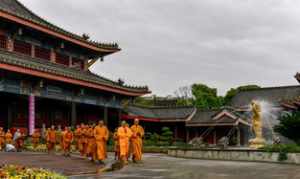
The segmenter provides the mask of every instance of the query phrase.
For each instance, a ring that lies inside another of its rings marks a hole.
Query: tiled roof
[[[120,50],[118,46],[118,44],[114,43],[109,44],[96,42],[94,41],[90,41],[85,39],[81,36],[75,34],[65,30],[45,20],[34,13],[24,6],[23,4],[16,0],[0,0],[0,10],[2,11],[13,15],[29,21],[47,28],[52,30],[70,37],[83,42],[100,48],[109,49]]]
[[[221,125],[219,126],[226,125],[233,125],[239,120],[243,120],[244,123],[248,123],[243,119],[242,115],[237,112],[232,108],[230,108],[224,107],[226,108],[218,109],[214,109],[202,110],[198,109],[195,115],[188,121],[186,123],[187,126],[203,126],[208,125],[206,126],[217,125]],[[220,115],[221,113],[226,115]]]
[[[138,116],[142,116],[146,118],[160,119],[160,121],[170,121],[168,120],[175,121],[173,120],[180,121],[184,121],[196,110],[195,107],[142,107],[134,106],[130,106],[124,110],[131,115]]]
[[[113,81],[90,72],[90,71],[85,72],[77,69],[75,69],[58,64],[45,60],[33,58],[23,55],[10,52],[4,50],[0,50],[0,63],[8,64],[35,70],[53,74],[74,79],[88,82],[96,84],[103,85],[123,90],[126,90],[139,93],[143,92],[147,93],[149,92],[148,87],[136,87],[124,85],[120,85],[119,83]]]
[[[235,95],[232,99],[228,105],[235,107],[244,107],[249,105],[252,100],[260,100],[272,103],[279,106],[281,101],[291,100],[300,96],[300,85],[296,85],[298,86],[288,86],[276,87],[262,88],[244,91],[242,91]]]

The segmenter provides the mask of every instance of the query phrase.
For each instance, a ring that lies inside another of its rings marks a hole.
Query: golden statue
[[[255,101],[252,101],[251,104],[251,109],[253,114],[252,119],[252,130],[254,131],[255,137],[254,139],[250,139],[249,142],[251,148],[253,148],[257,149],[262,147],[265,146],[265,140],[262,135],[262,124],[261,111],[261,107],[259,103]]]

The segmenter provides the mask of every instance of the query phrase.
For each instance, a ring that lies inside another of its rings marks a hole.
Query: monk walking
[[[52,124],[51,129],[50,128],[47,132],[46,138],[47,144],[48,153],[50,154],[54,149],[55,151],[56,139],[56,131],[54,125],[53,126]]]
[[[76,150],[79,150],[79,144],[80,134],[81,136],[80,131],[80,125],[77,125],[74,133],[74,139]]]
[[[25,135],[21,133],[20,129],[16,129],[18,130],[14,133],[13,141],[14,139],[16,150],[19,152],[21,152],[23,148],[25,137]]]
[[[144,131],[143,127],[139,125],[139,119],[135,119],[134,121],[134,125],[131,126],[132,135],[131,140],[132,149],[133,155],[133,162],[138,162],[142,160],[142,153],[143,143],[142,139],[144,135]]]
[[[96,142],[97,157],[98,161],[102,164],[105,159],[107,158],[106,149],[106,144],[109,137],[109,132],[107,128],[104,124],[103,120],[100,120],[98,124],[95,128],[94,130],[94,134]]]
[[[40,136],[41,138],[40,132],[39,134],[38,130],[34,130],[34,133],[32,135],[32,144],[34,149],[36,149],[40,141]]]
[[[2,127],[0,127],[0,150],[1,152],[4,148],[5,142],[5,133]]]
[[[63,142],[63,146],[64,156],[70,156],[71,145],[73,140],[73,134],[70,128],[71,127],[66,127],[65,132],[64,130],[62,138]]]
[[[5,135],[5,144],[12,144],[13,142],[13,136],[9,129],[8,129]]]
[[[85,139],[86,141],[85,134],[85,125],[82,123],[78,132],[79,139],[78,140],[78,149],[82,157],[83,155],[84,157],[85,150],[84,152],[85,148],[85,143],[86,143]]]
[[[90,125],[87,131],[87,138],[88,136],[87,143],[87,157],[89,157],[91,161],[95,161],[96,159],[96,140],[94,136],[94,127],[91,125]]]
[[[120,158],[120,147],[119,143],[118,132],[117,133],[118,129],[115,129],[113,136],[114,144],[115,159],[115,160],[119,160]]]
[[[118,132],[117,132],[119,140],[120,150],[120,157],[121,161],[125,164],[128,164],[129,146],[129,141],[132,135],[132,131],[131,130],[128,126],[127,128],[127,123],[124,121],[122,121],[122,126],[118,128]]]

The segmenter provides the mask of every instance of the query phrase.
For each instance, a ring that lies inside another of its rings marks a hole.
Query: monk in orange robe
[[[62,125],[58,125],[57,127],[56,134],[56,144],[58,144],[60,148],[60,151],[63,151],[63,138],[62,138],[64,130],[63,132],[61,126]]]
[[[106,151],[106,147],[107,141],[109,137],[109,132],[107,128],[104,124],[103,120],[100,120],[98,124],[95,128],[94,131],[94,135],[96,142],[97,158],[100,163],[104,163],[103,162],[107,157]]]
[[[71,127],[66,127],[65,131],[63,133],[63,137],[62,135],[63,141],[63,147],[64,155],[66,156],[70,156],[71,145],[73,140],[73,133],[70,128]]]
[[[22,151],[24,145],[25,135],[19,130],[21,129],[17,129],[17,130],[14,134],[13,140],[15,141],[15,146],[17,151],[20,152]]]
[[[50,128],[47,132],[46,138],[47,144],[48,153],[50,154],[54,149],[55,151],[56,139],[56,131],[54,126],[52,124],[51,129]]]
[[[85,135],[85,125],[83,124],[81,124],[79,132],[79,138],[78,143],[79,151],[82,157],[83,156],[84,156],[85,153],[84,149],[85,151],[85,145],[86,141],[84,140],[86,140]]]
[[[74,141],[76,149],[77,150],[79,150],[79,146],[80,132],[80,125],[77,125],[74,133]]]
[[[12,144],[13,142],[13,136],[9,129],[8,129],[6,134],[5,135],[5,143],[8,144]]]
[[[3,150],[5,143],[5,133],[2,127],[0,127],[0,151]]]
[[[139,125],[139,119],[135,119],[134,121],[134,125],[131,126],[132,135],[131,140],[132,149],[133,155],[133,160],[134,162],[138,162],[142,160],[142,153],[143,143],[142,139],[144,135],[144,131],[143,127]]]
[[[120,157],[121,161],[125,164],[128,164],[129,146],[129,141],[132,135],[132,131],[131,130],[128,126],[127,128],[127,123],[124,121],[122,121],[122,126],[118,128],[118,132],[117,132],[119,140],[120,150]]]
[[[118,135],[117,130],[116,128],[115,131],[113,135],[114,145],[115,159],[116,160],[120,159],[120,148]]]
[[[91,127],[90,125],[87,131],[87,138],[88,136],[87,143],[87,152],[86,150],[87,157],[89,157],[91,161],[95,161],[96,159],[96,140],[94,136],[94,128],[91,124]]]
[[[34,149],[36,149],[40,141],[41,134],[40,136],[40,134],[36,129],[32,135],[32,144]]]

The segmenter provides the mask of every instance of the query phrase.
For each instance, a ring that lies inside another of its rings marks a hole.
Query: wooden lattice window
[[[36,58],[40,58],[42,59],[49,60],[50,62],[51,53],[52,52],[48,49],[42,47],[36,46],[35,49],[35,56]]]
[[[20,53],[28,55],[31,55],[31,48],[32,48],[31,44],[23,41],[17,40],[15,40],[14,43],[14,51]]]
[[[81,69],[81,71],[84,67],[84,63],[83,60],[81,60],[77,58],[72,58],[72,65],[77,67]]]
[[[69,66],[69,56],[59,53],[56,53],[56,63],[62,64],[68,66]]]
[[[0,48],[5,49],[7,48],[7,37],[4,35],[0,35]]]

